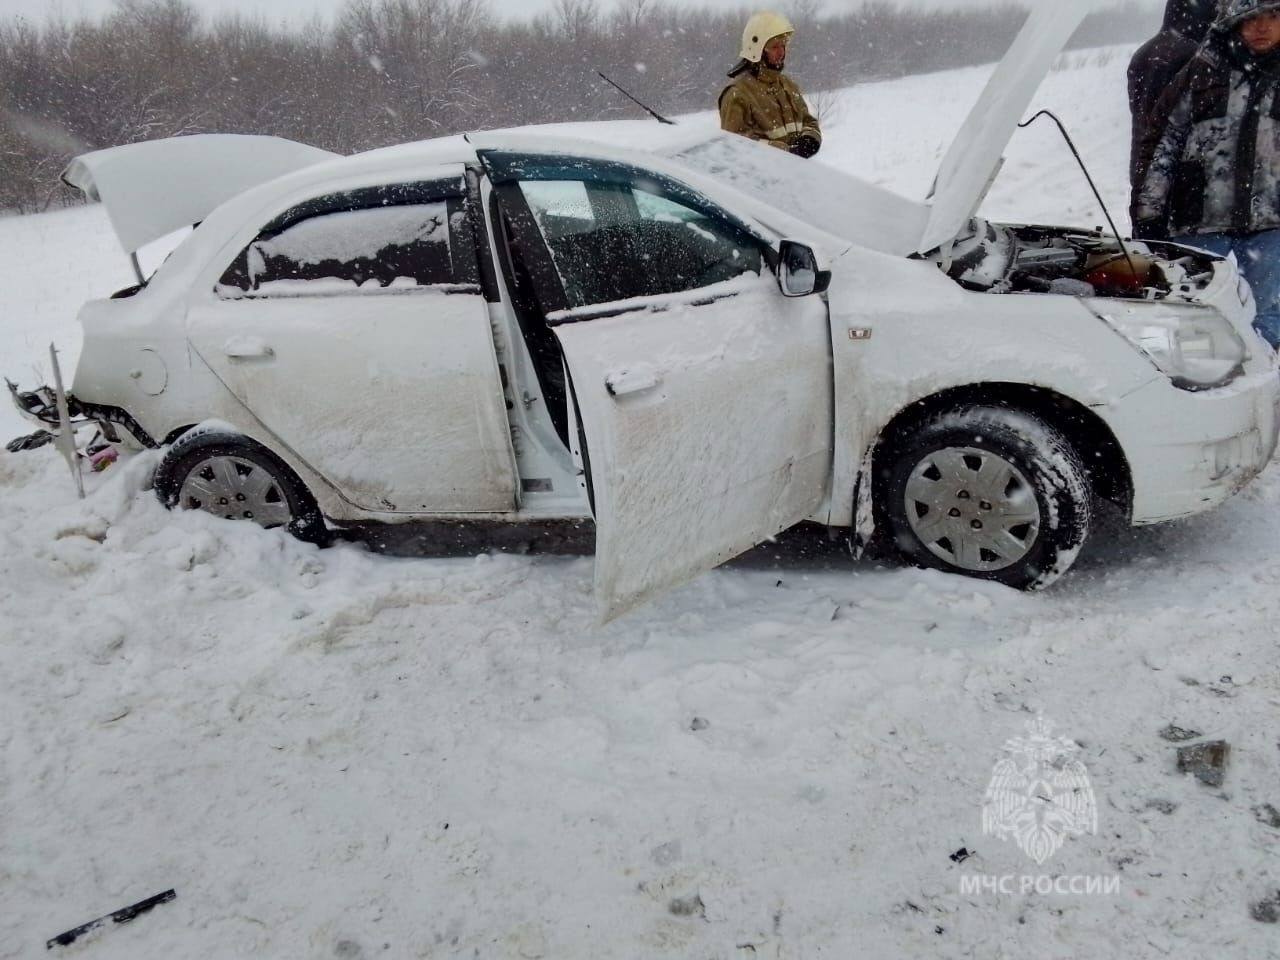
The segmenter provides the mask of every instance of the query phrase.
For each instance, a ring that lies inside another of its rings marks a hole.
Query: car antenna
[[[1040,111],[1027,120],[1018,124],[1019,129],[1027,128],[1042,116],[1046,116],[1055,123],[1073,154],[1104,214],[1123,255],[1135,277],[1138,273],[1128,248],[1117,227],[1113,218],[1076,146],[1063,123],[1052,111],[1046,109]]]
[[[677,125],[675,122],[663,116],[651,108],[633,95],[609,77],[598,70],[597,75],[599,76],[630,100],[639,106],[661,123],[667,125]]]

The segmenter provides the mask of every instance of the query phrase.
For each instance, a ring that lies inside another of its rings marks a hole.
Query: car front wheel
[[[1078,453],[1058,430],[1033,415],[995,407],[970,407],[936,415],[902,437],[888,452],[880,483],[880,511],[900,552],[913,564],[1003,583],[1021,590],[1047,586],[1069,569],[1087,538],[1091,521],[1092,491]]]
[[[315,501],[291,469],[271,452],[247,437],[221,430],[201,430],[197,428],[181,436],[167,452],[157,470],[154,485],[158,498],[168,508],[199,509],[222,518],[248,520],[267,528],[284,527],[301,539],[313,542],[324,542],[326,529]]]

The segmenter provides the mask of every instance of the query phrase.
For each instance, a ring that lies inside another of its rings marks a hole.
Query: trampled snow
[[[1277,928],[1250,918],[1250,906],[1280,889],[1280,830],[1265,824],[1265,803],[1280,809],[1280,682],[1275,625],[1280,606],[1280,479],[1274,469],[1219,512],[1145,532],[1102,527],[1070,576],[1037,596],[930,573],[853,562],[823,535],[798,531],[600,630],[593,627],[590,556],[454,555],[395,560],[349,545],[321,551],[273,531],[163,510],[144,486],[153,453],[89,477],[90,498],[78,503],[64,464],[48,449],[0,458],[0,958],[44,955],[47,937],[173,886],[177,900],[61,952],[74,957],[922,957],[1278,957]],[[0,221],[4,309],[0,316],[0,372],[43,383],[54,338],[70,371],[78,348],[77,305],[132,281],[99,208]],[[838,97],[822,158],[919,197],[986,73],[968,70],[859,87]],[[1003,745],[1040,711],[1077,743],[1097,799],[1098,833],[1072,838],[1040,868],[1012,844],[981,835],[983,795]],[[1123,90],[1127,50],[1075,53],[1035,100],[1062,113],[1117,216],[1125,209],[1128,118]],[[1102,217],[1054,130],[1036,127],[1020,134],[985,212],[996,218],[1095,225]],[[1214,789],[1176,772],[1173,746],[1156,734],[1170,722],[1232,743],[1225,785]],[[1022,876],[1120,878],[1112,894],[1020,892]],[[1013,893],[964,886],[966,878],[1009,877]],[[28,428],[5,408],[6,439]]]

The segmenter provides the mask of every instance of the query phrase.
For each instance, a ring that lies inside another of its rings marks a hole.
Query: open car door
[[[778,253],[760,234],[683,185],[642,169],[579,158],[507,154],[481,150],[501,209],[509,252],[520,259],[547,323],[561,347],[570,378],[570,399],[584,436],[597,530],[595,586],[601,619],[608,621],[656,594],[711,569],[814,514],[825,500],[830,475],[833,413],[830,330],[826,305],[821,296],[784,297],[774,274]]]

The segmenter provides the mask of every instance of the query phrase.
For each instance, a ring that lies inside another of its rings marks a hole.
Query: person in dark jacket
[[[1172,236],[1175,241],[1224,255],[1234,253],[1256,296],[1258,313],[1255,325],[1273,346],[1280,346],[1280,0],[1228,0],[1210,39],[1158,104],[1157,110],[1168,115],[1166,127],[1154,150],[1135,204],[1135,236],[1145,238]]]
[[[1151,154],[1163,129],[1163,117],[1155,112],[1159,100],[1178,75],[1191,61],[1206,38],[1217,15],[1220,0],[1168,0],[1161,31],[1137,50],[1128,67],[1128,88],[1132,119],[1132,141],[1130,171],[1131,188],[1135,195],[1143,180]]]

